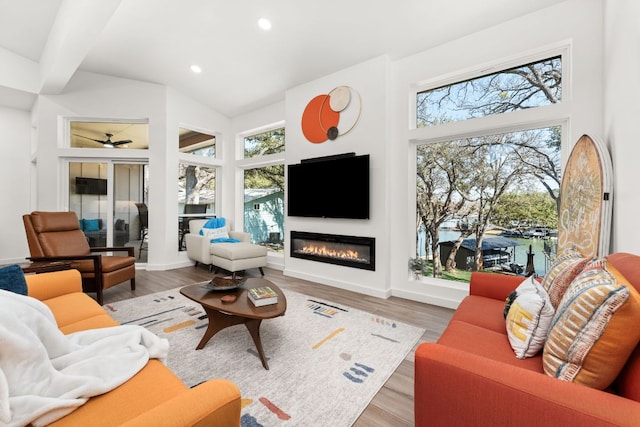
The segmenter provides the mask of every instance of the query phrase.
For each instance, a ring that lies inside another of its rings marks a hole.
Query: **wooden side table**
[[[21,265],[22,270],[25,274],[30,273],[41,273],[57,271],[66,270],[71,269],[71,261],[39,261]]]

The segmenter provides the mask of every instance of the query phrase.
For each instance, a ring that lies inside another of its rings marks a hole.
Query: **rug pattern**
[[[243,325],[228,328],[215,335],[202,350],[195,350],[207,326],[207,318],[201,306],[179,294],[179,288],[104,306],[114,319],[123,324],[138,324],[170,341],[170,349],[166,364],[190,387],[212,378],[224,378],[233,381],[241,390],[243,407],[241,425],[248,427],[332,425],[330,426],[351,426],[424,333],[423,329],[355,309],[290,291],[286,291],[287,311],[284,316],[263,321],[260,330],[263,346],[270,370],[264,369],[249,333]]]

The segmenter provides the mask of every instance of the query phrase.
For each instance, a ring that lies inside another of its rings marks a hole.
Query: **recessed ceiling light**
[[[272,25],[271,26],[271,22],[268,19],[264,18],[260,18],[258,21],[258,25],[264,30],[270,30]]]
[[[192,72],[197,73],[201,73],[202,71],[201,67],[197,65],[194,64],[193,66],[192,64],[190,68]]]

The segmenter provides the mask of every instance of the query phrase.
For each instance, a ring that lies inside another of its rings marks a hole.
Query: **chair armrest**
[[[82,282],[79,270],[63,270],[63,271],[26,275],[25,278],[27,283],[28,295],[42,301],[70,293],[82,292]]]
[[[489,359],[439,344],[426,343],[419,346],[415,355],[415,426],[453,425],[494,426],[499,425],[538,426],[545,425],[622,426],[636,425],[640,417],[640,403],[606,392],[552,378],[544,374]]]
[[[133,247],[91,247],[90,250],[92,253],[95,252],[127,252],[128,256],[135,257],[135,248]]]
[[[249,242],[251,241],[251,237],[250,233],[243,232],[239,231],[229,231],[229,237],[232,238],[239,240],[242,242]]]
[[[230,381],[224,380],[209,380],[176,396],[172,399],[136,417],[121,425],[121,427],[145,427],[152,426],[175,427],[198,426],[235,427],[240,426],[241,396],[238,387]]]
[[[482,272],[473,272],[469,283],[470,291],[470,295],[481,296],[500,300],[504,301],[511,292],[517,288],[517,286],[523,282],[526,278],[519,276],[512,276],[503,274]]]
[[[187,252],[189,258],[206,264],[210,264],[211,260],[210,251],[211,253],[210,245],[211,247],[210,239],[204,236],[194,233],[189,233],[185,235],[185,241]]]

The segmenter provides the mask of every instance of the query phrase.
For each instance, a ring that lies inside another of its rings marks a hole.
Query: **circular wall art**
[[[333,89],[327,94],[319,95],[313,98],[306,106],[302,116],[301,124],[303,133],[306,139],[313,143],[322,143],[328,140],[334,140],[338,137],[346,134],[354,128],[360,117],[361,103],[360,94],[348,86],[340,86]]]

